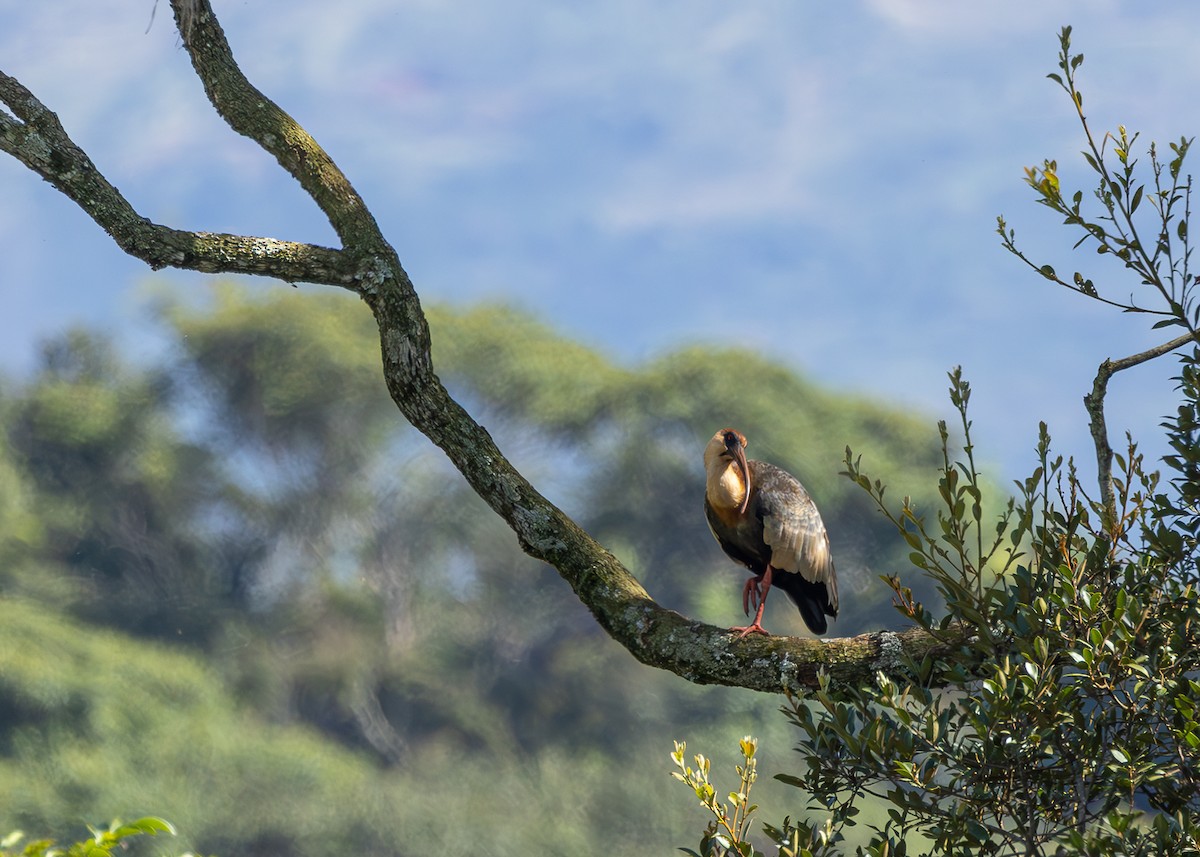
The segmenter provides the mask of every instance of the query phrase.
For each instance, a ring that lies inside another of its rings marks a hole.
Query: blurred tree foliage
[[[67,839],[80,824],[153,812],[172,820],[198,850],[229,854],[436,853],[636,853],[669,848],[687,810],[645,800],[662,786],[662,746],[682,728],[697,739],[779,733],[775,700],[726,689],[695,687],[637,664],[602,632],[554,571],[521,554],[512,536],[428,442],[399,419],[379,377],[378,336],[369,314],[344,295],[272,291],[259,296],[227,282],[203,305],[158,300],[152,316],[169,349],[154,365],[130,364],[110,338],[96,331],[69,331],[46,345],[34,377],[6,388],[0,413],[9,442],[0,464],[0,782],[0,830],[23,828]],[[835,632],[852,635],[896,620],[879,574],[896,572],[908,549],[854,486],[836,476],[846,443],[871,447],[877,470],[918,497],[940,461],[936,436],[912,417],[855,398],[833,395],[755,354],[690,347],[637,367],[623,366],[509,306],[431,311],[438,369],[530,477],[629,564],[661,603],[715,624],[737,621],[743,576],[716,548],[701,515],[703,441],[724,424],[745,429],[755,453],[799,472],[818,499],[836,544],[844,607]],[[799,617],[781,600],[775,622],[780,631],[803,632]]]

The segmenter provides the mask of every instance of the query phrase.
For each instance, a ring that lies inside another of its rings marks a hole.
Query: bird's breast
[[[706,477],[706,498],[709,504],[722,515],[724,519],[732,524],[739,517],[738,512],[745,498],[748,488],[737,466],[732,462],[721,462],[709,468]]]

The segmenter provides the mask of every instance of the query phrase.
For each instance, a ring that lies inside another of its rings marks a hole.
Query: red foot
[[[768,635],[761,623],[767,596],[771,586],[773,571],[769,564],[762,576],[749,578],[743,588],[743,606],[748,616],[752,602],[756,608],[756,612],[752,624],[748,626],[731,628],[730,630],[738,633],[738,640],[752,633]]]
[[[736,639],[742,639],[751,634],[758,634],[769,635],[769,633],[757,622],[751,625],[743,627],[733,627],[729,629],[732,632],[738,632]]]

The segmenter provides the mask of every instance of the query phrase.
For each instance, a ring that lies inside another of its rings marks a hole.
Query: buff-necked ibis
[[[712,532],[725,554],[754,573],[743,588],[743,606],[747,617],[752,606],[757,609],[751,626],[732,628],[743,636],[752,633],[767,634],[761,623],[767,595],[772,585],[784,590],[798,607],[805,624],[817,635],[827,632],[826,616],[836,618],[838,611],[836,576],[827,532],[816,505],[798,479],[781,468],[745,457],[746,439],[742,432],[727,428],[716,432],[703,453],[706,473],[705,514]]]

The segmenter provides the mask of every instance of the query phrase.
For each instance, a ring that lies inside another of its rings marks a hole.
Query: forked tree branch
[[[1105,400],[1108,382],[1116,373],[1136,366],[1169,353],[1191,342],[1200,340],[1200,333],[1189,332],[1169,341],[1134,355],[1116,360],[1105,360],[1098,368],[1091,393],[1084,395],[1084,403],[1089,415],[1089,425],[1096,453],[1104,532],[1114,534],[1117,522],[1117,513],[1113,474],[1113,451],[1108,435],[1105,413]]]
[[[956,645],[915,629],[901,634],[881,633],[828,641],[783,637],[735,639],[728,630],[696,622],[657,605],[618,560],[532,487],[509,463],[486,432],[448,393],[432,370],[428,327],[414,287],[359,194],[328,155],[296,121],[247,81],[237,64],[208,0],[171,0],[183,43],[213,107],[230,126],[271,153],[323,211],[342,243],[341,250],[255,237],[182,231],[155,224],[138,214],[71,140],[54,114],[16,80],[0,72],[0,100],[12,114],[0,113],[0,146],[71,198],[127,252],[155,268],[176,267],[215,273],[253,274],[342,287],[354,291],[368,304],[379,326],[385,382],[394,401],[406,418],[445,452],[476,492],[510,525],[526,553],[555,567],[607,632],[643,663],[675,672],[693,682],[723,684],[773,693],[817,685],[820,670],[828,674],[833,686],[859,686],[873,681],[878,671],[898,674],[906,654],[919,661]]]
[[[107,181],[84,152],[69,137],[56,116],[17,80],[0,71],[0,101],[11,111],[11,115],[0,110],[0,147],[78,204],[124,251],[146,262],[154,270],[171,267],[214,273],[239,273],[271,276],[291,282],[303,281],[354,288],[354,271],[343,254],[325,247],[266,238],[179,230],[157,224],[138,214],[117,188]]]

